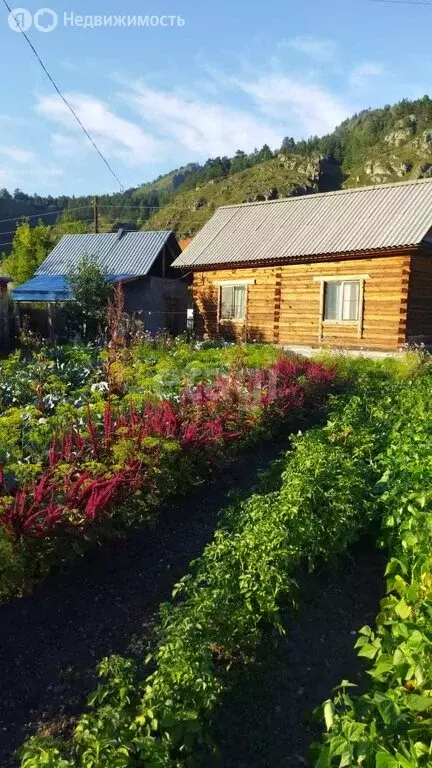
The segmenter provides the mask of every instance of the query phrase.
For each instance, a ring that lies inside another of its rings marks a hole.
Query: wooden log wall
[[[407,329],[407,341],[413,343],[423,343],[428,345],[432,344],[432,255],[413,254],[411,261],[411,265],[408,304]]]
[[[194,273],[193,290],[195,313],[195,328],[198,334],[212,338],[220,336],[227,338],[235,338],[239,340],[275,342],[275,326],[278,322],[276,307],[277,274],[280,274],[281,268],[263,267],[264,268],[227,269]],[[247,285],[247,295],[246,318],[245,322],[233,321],[218,322],[219,282],[237,280],[254,280],[256,283]]]
[[[363,316],[361,334],[356,323],[351,324],[326,321],[322,324],[322,345],[354,348],[361,347],[381,349],[397,349],[406,340],[406,323],[410,262],[410,256],[385,256],[369,258],[284,266],[282,275],[282,300],[280,326],[280,342],[313,345],[319,344],[320,304],[320,282],[313,278],[334,277],[368,276],[364,282]]]
[[[196,329],[199,334],[214,338],[219,336],[254,341],[264,341],[289,345],[324,346],[386,350],[397,350],[407,339],[407,309],[410,274],[411,254],[405,254],[305,263],[287,264],[274,267],[223,269],[194,273],[193,292],[196,311]],[[321,324],[321,277],[344,277],[365,275],[363,314],[360,330],[357,323],[349,324],[326,321]],[[255,280],[247,286],[247,310],[245,322],[218,322],[219,282],[237,280]],[[432,293],[432,269],[430,275],[430,289]]]

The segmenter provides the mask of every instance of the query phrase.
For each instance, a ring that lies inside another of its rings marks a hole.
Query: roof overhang
[[[193,272],[198,272],[224,270],[230,270],[284,266],[292,264],[299,264],[328,262],[396,256],[408,256],[416,252],[432,253],[432,243],[423,243],[419,245],[410,245],[393,248],[385,248],[365,251],[355,251],[305,256],[285,256],[280,258],[242,261],[226,261],[213,264],[195,264],[186,265],[182,264],[178,266],[174,265],[176,269],[186,269]]]
[[[69,289],[66,276],[52,275],[37,276],[12,290],[12,295],[13,299],[18,302],[27,302],[64,303],[72,300]],[[109,275],[107,279],[111,282],[116,283],[121,283],[139,279],[138,277],[129,275]]]

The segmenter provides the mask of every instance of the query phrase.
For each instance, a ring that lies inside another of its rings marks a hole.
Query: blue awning
[[[12,292],[13,299],[18,302],[63,302],[72,300],[66,276],[56,275],[41,275],[33,278],[27,282],[15,288]],[[120,275],[109,275],[108,280],[112,282],[122,282],[126,280],[133,279],[133,276],[126,274]]]

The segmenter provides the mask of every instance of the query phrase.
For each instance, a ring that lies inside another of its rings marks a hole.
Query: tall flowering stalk
[[[115,411],[108,399],[101,422],[87,409],[84,429],[75,423],[54,436],[48,453],[46,468],[34,484],[19,488],[0,514],[0,523],[14,536],[40,538],[60,536],[79,536],[110,518],[120,506],[138,492],[149,497],[162,493],[167,485],[174,485],[163,471],[164,457],[170,446],[176,446],[178,467],[186,459],[197,469],[203,464],[211,469],[224,454],[228,445],[239,440],[267,423],[276,422],[314,402],[320,405],[334,381],[335,373],[318,364],[307,362],[297,363],[282,359],[268,369],[233,371],[230,375],[218,377],[214,383],[184,388],[177,404],[168,401],[148,402],[138,412],[132,404],[128,410],[121,408]],[[0,486],[6,495],[1,473]]]

